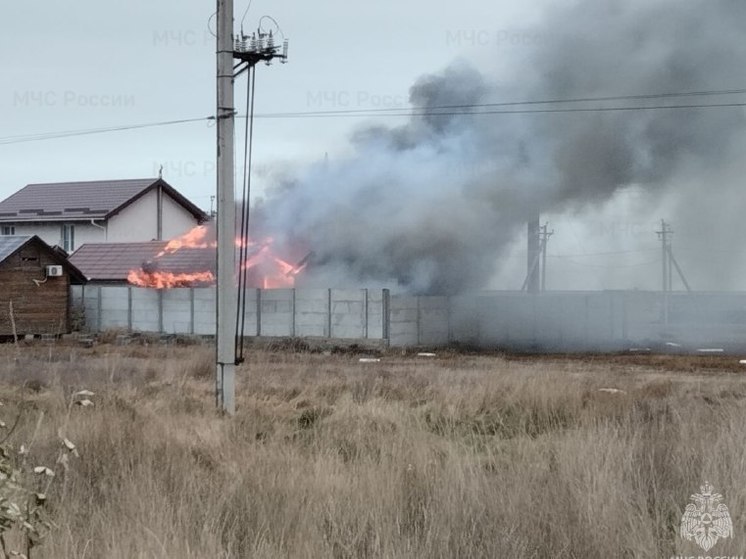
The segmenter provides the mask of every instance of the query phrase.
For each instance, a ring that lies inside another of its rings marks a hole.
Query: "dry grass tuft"
[[[409,355],[383,355],[381,363],[360,363],[353,352],[326,355],[304,351],[252,351],[238,375],[238,416],[223,419],[214,412],[212,349],[206,346],[100,346],[90,349],[28,346],[17,359],[14,350],[0,347],[0,397],[9,413],[26,406],[13,440],[27,441],[42,417],[34,455],[41,461],[52,459],[71,395],[84,387],[96,392],[95,407],[74,407],[65,431],[81,453],[49,496],[58,527],[36,557],[310,558],[419,557],[652,557],[699,554],[699,549],[677,537],[679,520],[691,494],[707,479],[723,494],[733,516],[735,539],[717,543],[716,554],[743,554],[746,547],[746,425],[744,381],[725,363],[682,359],[595,357],[512,358],[451,353],[425,360]]]

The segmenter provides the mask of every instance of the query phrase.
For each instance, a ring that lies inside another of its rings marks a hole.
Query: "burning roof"
[[[84,274],[91,280],[110,281],[126,281],[136,286],[157,288],[196,287],[212,285],[215,281],[216,243],[212,227],[198,226],[181,236],[166,242],[83,245],[70,259],[85,264]],[[275,254],[272,238],[260,241],[246,240],[248,256],[241,268],[246,275],[246,286],[254,288],[286,288],[294,286],[296,276],[306,267],[310,254],[294,265]],[[236,239],[236,247],[241,246],[241,239]]]

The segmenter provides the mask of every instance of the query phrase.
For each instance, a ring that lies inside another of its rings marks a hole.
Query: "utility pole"
[[[234,39],[233,30],[233,0],[217,0],[217,108],[216,112],[217,128],[217,267],[216,318],[216,404],[219,409],[229,415],[235,414],[235,369],[237,364],[238,288],[236,284],[236,219],[234,173],[234,133],[235,129],[234,80],[245,71],[252,70],[262,60],[268,65],[276,58],[283,63],[287,61],[288,41],[283,37],[283,45],[277,45],[272,31],[264,32],[261,27],[250,36],[242,34]],[[253,118],[253,90],[254,82],[252,73],[251,90],[251,109],[247,122]],[[247,163],[247,175],[250,175],[250,158]],[[244,199],[244,204],[248,209],[248,200]]]
[[[218,409],[230,415],[235,414],[235,364],[236,354],[235,321],[237,305],[237,296],[235,284],[236,265],[235,260],[235,232],[234,167],[234,128],[235,124],[233,58],[233,0],[217,0],[217,106],[216,110],[217,132],[217,252],[216,322],[216,402]]]
[[[656,232],[662,244],[662,291],[672,292],[673,271],[675,269],[686,290],[690,292],[691,288],[682,270],[674,256],[672,248],[672,243],[673,231],[670,224],[661,219],[661,230]]]
[[[531,217],[527,224],[527,274],[523,289],[531,293],[537,293],[540,288],[539,262],[541,253],[540,244],[540,215],[538,212]]]
[[[548,232],[548,222],[541,226],[540,229],[541,255],[542,255],[541,272],[541,290],[542,292],[546,291],[546,269],[547,247],[548,239],[554,234],[554,230]]]
[[[527,273],[521,290],[531,293],[537,293],[546,289],[546,253],[547,241],[554,233],[554,231],[548,231],[548,222],[544,226],[540,225],[540,215],[528,222],[527,265]]]
[[[662,287],[661,291],[664,293],[670,291],[670,285],[669,280],[670,276],[668,271],[669,267],[669,259],[670,237],[673,233],[670,225],[666,223],[664,219],[661,219],[661,230],[656,232],[661,242],[662,254]]]

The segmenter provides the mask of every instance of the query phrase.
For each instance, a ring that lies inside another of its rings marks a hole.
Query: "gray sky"
[[[488,77],[488,86],[507,96],[621,95],[743,87],[731,67],[741,40],[727,14],[738,10],[725,0],[689,2],[670,17],[658,17],[675,4],[670,0],[629,0],[615,13],[614,2],[576,2],[468,0],[435,3],[423,0],[364,2],[272,2],[254,0],[243,27],[253,31],[262,15],[274,16],[290,41],[290,64],[258,68],[256,112],[260,113],[407,107],[410,88],[421,75],[438,73],[458,59],[467,62]],[[0,52],[4,53],[0,111],[0,199],[33,182],[155,177],[161,164],[165,179],[206,210],[215,191],[215,128],[205,122],[22,143],[8,140],[17,136],[210,116],[215,112],[215,44],[207,26],[215,2],[160,0],[109,3],[85,0],[63,3],[43,0],[34,2],[4,2],[0,10]],[[668,174],[664,190],[643,190],[589,177],[590,195],[601,182],[620,188],[586,204],[582,194],[543,213],[556,231],[550,242],[548,284],[553,289],[658,288],[660,266],[655,231],[661,217],[674,221],[679,260],[697,289],[746,288],[746,259],[732,259],[732,250],[743,251],[732,231],[741,222],[740,147],[746,140],[741,127],[736,140],[727,140],[735,155],[718,159],[700,148],[697,157],[686,158],[689,137],[696,136],[702,145],[718,146],[722,114],[744,117],[739,113],[708,112],[700,121],[711,128],[682,127],[677,173]],[[297,170],[327,154],[333,162],[352,153],[351,134],[364,125],[402,124],[405,119],[336,118],[256,119],[254,192],[260,194],[278,171]],[[519,233],[501,256],[499,269],[488,287],[519,288],[525,274],[525,237]],[[570,169],[593,169],[593,162],[613,160],[614,147],[592,161],[583,154],[600,143],[581,117],[562,121],[550,134],[561,146],[564,123],[576,124],[579,152],[569,154]],[[673,131],[692,114],[660,114],[658,154],[674,148]],[[495,118],[495,144],[517,142],[523,128],[509,129],[511,119]],[[237,82],[237,106],[242,113],[245,76]],[[542,149],[543,132],[527,143],[528,152]],[[236,2],[236,30],[248,2]],[[685,166],[701,157],[711,163],[693,170]],[[537,50],[539,66],[528,61]]]
[[[132,124],[212,115],[214,111],[214,39],[207,30],[207,19],[214,10],[214,2],[163,0],[113,3],[84,0],[63,3],[44,0],[35,2],[4,2],[0,11],[0,48],[4,54],[0,105],[1,137]],[[290,64],[258,68],[256,113],[339,109],[364,109],[407,105],[409,85],[421,74],[436,71],[460,56],[478,65],[497,67],[500,58],[519,54],[526,42],[535,40],[528,28],[536,13],[519,2],[476,0],[436,3],[423,0],[366,3],[319,0],[315,2],[271,2],[255,0],[244,22],[245,30],[255,29],[260,15],[273,15],[290,41]],[[201,206],[208,209],[214,188],[214,127],[198,123],[33,142],[0,145],[0,198],[6,197],[27,183],[155,176],[163,163],[165,178]],[[349,131],[364,119],[354,118],[258,120],[256,127],[256,172],[279,163],[291,165],[346,151]],[[234,9],[239,21],[248,3],[239,0]],[[237,94],[245,87],[244,77],[237,82]]]

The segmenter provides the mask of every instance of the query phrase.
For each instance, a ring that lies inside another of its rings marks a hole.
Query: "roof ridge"
[[[119,179],[105,179],[83,180],[63,181],[49,182],[29,183],[24,186],[32,186],[69,185],[71,184],[112,183],[137,182],[151,181],[148,183],[151,184],[161,179],[158,177],[145,177],[143,178]]]

